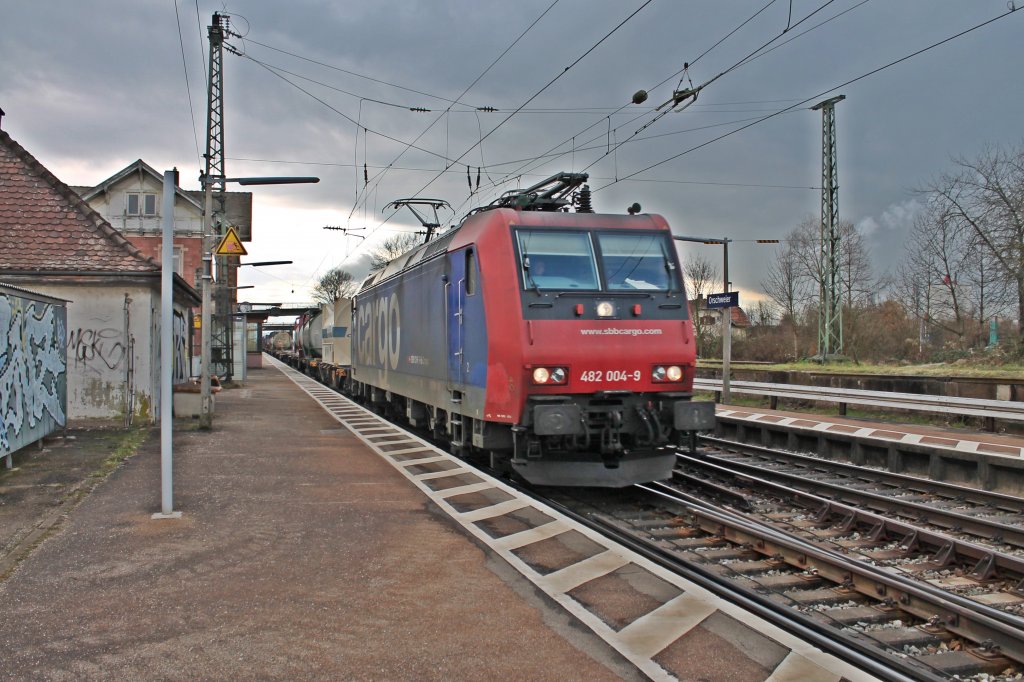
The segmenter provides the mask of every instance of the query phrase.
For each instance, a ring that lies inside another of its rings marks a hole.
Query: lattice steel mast
[[[201,397],[200,428],[210,428],[212,420],[211,379],[213,373],[220,374],[223,370],[223,327],[214,334],[212,293],[213,279],[213,240],[222,232],[225,198],[224,143],[223,118],[223,43],[229,18],[214,12],[208,32],[210,46],[209,56],[207,124],[205,167],[201,180],[204,191],[202,300]],[[213,357],[214,336],[217,336],[219,363]],[[223,319],[222,315],[217,315],[218,321]]]
[[[223,76],[223,52],[225,36],[230,35],[229,16],[214,12],[211,24],[208,28],[209,46],[209,67],[206,152],[204,156],[206,161],[203,183],[206,194],[204,259],[208,259],[216,243],[225,232],[226,177],[225,172]],[[209,334],[204,330],[203,356],[210,359],[212,372],[230,378],[232,370],[231,357],[231,320],[233,297],[231,277],[234,273],[228,258],[219,256],[215,266],[219,285],[216,289],[216,305],[210,307],[212,315]],[[209,293],[208,286],[204,291],[204,312],[207,307],[206,297]],[[210,341],[210,348],[206,347],[207,337]],[[204,314],[204,326],[207,321]]]
[[[811,110],[822,110],[822,185],[819,268],[820,278],[818,356],[823,363],[831,356],[842,354],[843,350],[840,250],[840,236],[838,226],[838,176],[836,142],[835,104],[845,99],[844,94],[817,103]]]

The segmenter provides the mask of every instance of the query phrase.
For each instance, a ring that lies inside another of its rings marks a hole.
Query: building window
[[[246,331],[247,335],[246,346],[247,352],[255,353],[260,351],[259,326],[255,323],[246,323]]]
[[[172,265],[173,273],[183,276],[183,246],[173,246]],[[162,245],[157,248],[157,262],[162,264]]]
[[[126,215],[156,216],[157,194],[153,193],[139,192],[128,192],[126,195]]]

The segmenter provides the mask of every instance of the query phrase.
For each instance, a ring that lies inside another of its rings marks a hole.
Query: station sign
[[[739,292],[725,292],[723,293],[716,293],[708,294],[707,299],[707,309],[739,307]]]

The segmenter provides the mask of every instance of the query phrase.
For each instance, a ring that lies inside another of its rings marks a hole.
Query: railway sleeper
[[[1009,659],[1002,656],[989,657],[976,648],[968,651],[945,651],[941,653],[919,655],[917,658],[921,663],[950,677],[955,675],[966,676],[984,673],[991,675],[999,675],[1015,664]]]

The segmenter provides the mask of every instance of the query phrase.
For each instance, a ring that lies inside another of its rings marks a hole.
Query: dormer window
[[[126,192],[126,215],[156,216],[157,197],[156,193],[138,192]]]

